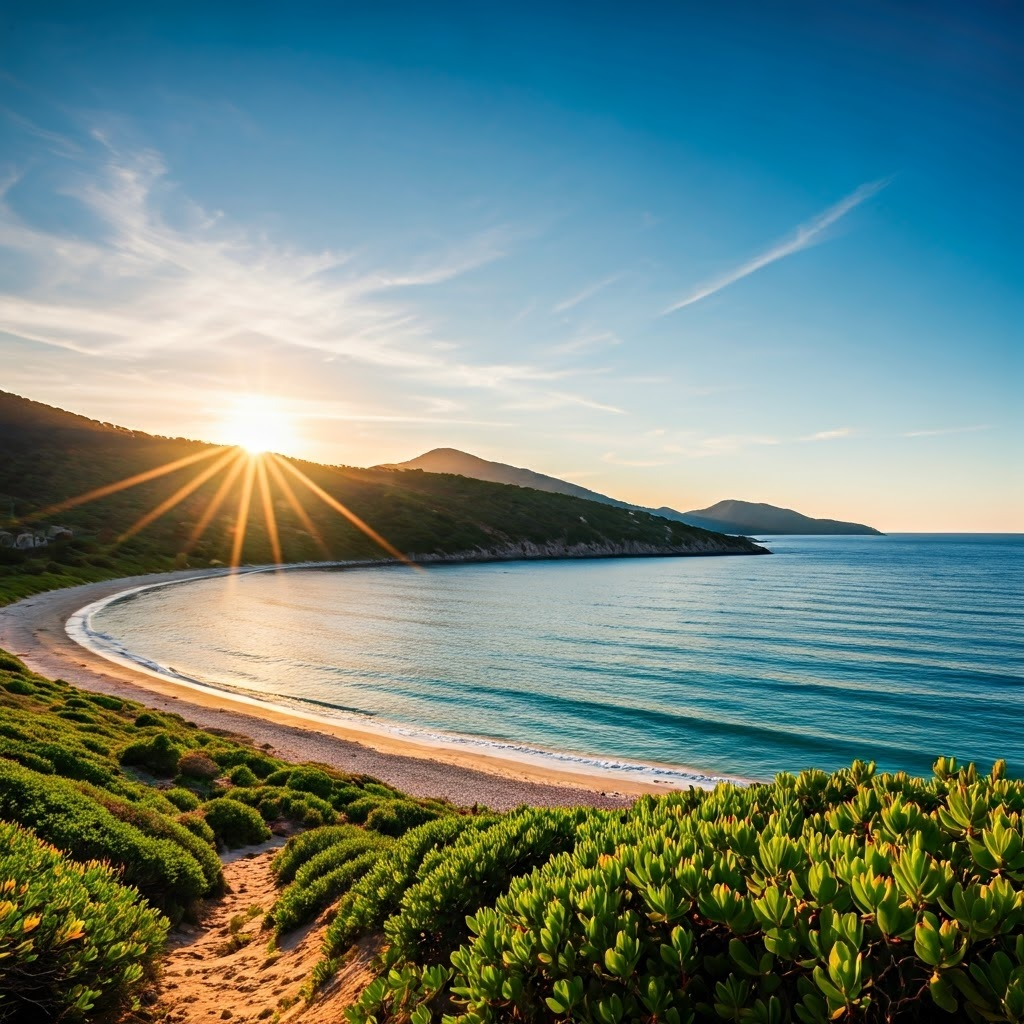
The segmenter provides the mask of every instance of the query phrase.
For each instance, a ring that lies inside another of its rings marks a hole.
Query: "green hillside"
[[[67,525],[74,539],[23,553],[0,547],[0,602],[50,587],[128,573],[231,562],[240,507],[245,497],[245,466],[231,481],[228,467],[212,475],[179,503],[127,540],[123,535],[181,488],[215,467],[228,450],[182,438],[155,437],[90,420],[0,392],[0,527],[15,536],[23,530]],[[518,554],[657,553],[755,553],[762,550],[742,539],[726,538],[652,516],[565,496],[452,476],[323,466],[290,460],[313,484],[371,526],[397,550],[411,556],[509,557]],[[265,475],[283,562],[388,557],[380,545],[306,486],[284,465],[269,458],[253,479],[248,524],[237,561],[254,564],[276,561],[259,482]],[[172,472],[71,508],[50,511],[76,496],[178,461],[189,462]],[[225,482],[229,482],[218,510],[197,539],[193,535]],[[294,509],[286,491],[290,489],[302,509]]]

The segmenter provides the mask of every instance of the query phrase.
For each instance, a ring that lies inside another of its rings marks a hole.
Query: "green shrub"
[[[408,892],[399,913],[386,923],[391,973],[370,988],[351,1018],[428,1020],[436,1007],[461,1024],[517,1019],[536,1021],[720,1020],[825,1024],[829,1021],[908,1022],[941,1020],[1018,1021],[1024,1011],[1024,783],[1008,780],[1001,762],[988,778],[940,759],[931,780],[874,773],[874,765],[857,762],[843,772],[779,775],[773,784],[643,798],[626,814],[591,812],[581,821],[575,845],[524,876],[506,877],[502,894],[469,914],[469,940],[444,964],[435,961],[436,947],[409,928],[430,902],[439,921],[466,904],[460,891],[450,888],[451,871],[465,871],[465,858],[453,857]]]
[[[169,778],[174,776],[183,751],[168,732],[161,732],[149,739],[131,744],[121,752],[120,764],[141,767],[159,777]]]
[[[203,842],[212,846],[216,844],[216,835],[200,809],[181,813],[177,819],[178,823]]]
[[[538,809],[524,808],[505,817],[469,842],[455,844],[438,855],[425,857],[419,869],[417,880],[404,894],[399,912],[384,924],[391,958],[421,958],[430,964],[442,962],[466,935],[466,915],[486,905],[503,892],[509,881],[541,864],[554,854],[574,848],[579,825],[596,812],[586,809]]]
[[[137,887],[148,900],[175,917],[192,901],[211,890],[197,857],[170,839],[148,835],[135,825],[120,820],[105,807],[78,790],[73,782],[52,776],[42,776],[0,759],[0,819],[21,823],[78,861],[105,860],[122,869],[124,881]],[[191,842],[196,839],[182,827],[176,826]]]
[[[118,712],[123,711],[126,705],[124,700],[117,698],[101,694],[91,693],[83,693],[84,699],[107,710]]]
[[[290,773],[286,784],[287,788],[316,795],[323,799],[330,799],[334,786],[334,780],[326,773],[318,769],[307,767],[300,767]]]
[[[324,951],[327,958],[334,959],[343,954],[360,935],[380,929],[386,919],[396,912],[403,895],[416,880],[425,860],[433,862],[447,849],[457,843],[475,842],[476,835],[495,824],[495,816],[466,817],[450,816],[433,821],[408,832],[383,853],[340,903],[337,915],[325,935]]]
[[[365,790],[360,787],[349,784],[337,784],[335,787],[331,797],[331,803],[338,810],[344,810],[352,803],[363,798],[367,795]]]
[[[156,911],[145,906],[136,891],[119,884],[112,868],[94,863],[78,865],[22,828],[0,822],[0,928],[0,1019],[83,1021],[126,1004],[163,947],[168,924]]]
[[[162,727],[164,724],[164,719],[154,712],[147,711],[143,711],[134,719],[134,725],[139,728],[158,726]]]
[[[177,775],[202,781],[210,781],[218,777],[221,773],[220,766],[203,751],[189,751],[180,756],[176,764]]]
[[[292,773],[292,768],[285,768],[283,769],[278,769],[269,774],[264,780],[267,786],[280,787],[285,787]]]
[[[182,811],[192,811],[199,807],[201,802],[197,795],[190,790],[180,787],[177,787],[164,791],[163,796],[178,809]]]
[[[370,813],[385,802],[380,796],[363,796],[344,807],[343,811],[346,821],[355,824],[364,824]]]
[[[367,816],[365,823],[366,828],[391,837],[398,837],[413,828],[440,817],[438,811],[409,800],[388,800],[375,807]]]
[[[23,679],[19,678],[13,678],[3,681],[3,685],[8,692],[20,695],[29,695],[34,693],[35,689],[30,683]]]
[[[270,833],[258,811],[247,805],[229,798],[216,798],[203,805],[203,812],[218,841],[229,849],[260,843],[270,838]]]
[[[268,756],[246,748],[235,747],[227,750],[219,751],[212,756],[224,770],[241,765],[245,765],[260,779],[264,779],[281,768],[280,762]]]
[[[344,863],[303,886],[292,884],[275,903],[272,914],[276,929],[279,934],[289,931],[314,918],[317,913],[336,900],[376,861],[379,853],[375,850],[370,850]]]
[[[390,845],[391,841],[385,837],[360,830],[358,834],[324,849],[306,861],[296,872],[293,884],[302,887],[306,887],[325,874],[370,850],[381,850]]]
[[[248,765],[243,763],[238,765],[230,770],[229,777],[233,785],[241,787],[249,787],[255,785],[258,780],[256,775]]]
[[[295,791],[279,787],[261,786],[257,787],[239,787],[231,792],[232,798],[257,808],[265,821],[282,819],[300,823],[309,828],[333,824],[337,816],[331,805],[326,801],[310,793]]]
[[[272,869],[281,883],[288,883],[293,881],[298,870],[309,860],[321,852],[333,846],[350,841],[354,838],[364,834],[363,830],[346,824],[311,829],[290,838],[272,862]]]

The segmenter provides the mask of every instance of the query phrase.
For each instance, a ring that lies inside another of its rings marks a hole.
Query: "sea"
[[[952,756],[986,770],[1001,757],[1017,775],[1024,771],[1024,535],[895,535],[879,537],[764,537],[771,557],[642,558],[433,565],[419,571],[400,566],[250,572],[146,589],[87,608],[77,621],[78,636],[99,652],[178,681],[364,729],[560,767],[679,783],[769,779],[781,771],[834,770],[856,759],[876,761],[881,770],[927,774],[936,756]]]

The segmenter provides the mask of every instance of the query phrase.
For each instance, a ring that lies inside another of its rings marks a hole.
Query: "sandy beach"
[[[205,728],[225,729],[248,737],[257,745],[266,745],[284,759],[320,762],[345,771],[369,774],[415,796],[445,798],[460,805],[482,804],[499,810],[525,804],[544,806],[588,805],[602,807],[625,806],[641,793],[667,791],[670,785],[566,771],[382,735],[371,735],[328,721],[312,721],[276,708],[243,704],[229,696],[191,689],[100,657],[72,640],[65,632],[66,621],[84,606],[138,586],[215,574],[218,570],[196,570],[113,580],[45,593],[0,609],[0,647],[19,657],[35,672],[94,691],[137,701],[158,710],[172,711]]]

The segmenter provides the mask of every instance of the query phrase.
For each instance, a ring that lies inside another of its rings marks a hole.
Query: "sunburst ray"
[[[257,476],[265,524],[275,564],[282,565],[283,559],[276,517],[267,477],[266,460],[262,457],[255,457]]]
[[[34,514],[32,519],[45,519],[61,512],[158,478],[195,463],[212,457],[223,451],[223,446],[217,446],[207,450],[184,457],[143,472],[52,505]]]
[[[256,458],[250,457],[246,466],[235,524],[235,530],[230,563],[233,568],[237,568],[240,564],[248,523],[256,470]]]
[[[231,449],[219,459],[181,487],[170,496],[153,509],[142,516],[117,539],[119,544],[135,535],[176,506],[224,468],[231,460],[239,455],[238,449]]]
[[[275,484],[281,492],[307,532],[312,536],[326,558],[331,558],[331,552],[320,532],[299,500],[279,467],[275,458],[266,460],[266,466]]]
[[[193,529],[185,546],[185,551],[190,551],[203,535],[220,508],[245,465],[246,461],[242,453],[238,451],[234,463],[222,481],[199,521]]]
[[[329,494],[289,461],[276,456],[272,456],[301,482],[330,507],[341,514],[390,555],[410,567],[420,569],[380,534],[338,500]]]

